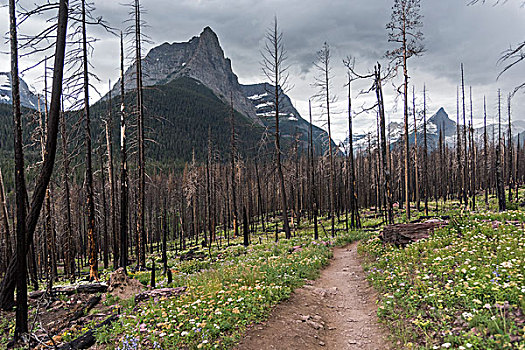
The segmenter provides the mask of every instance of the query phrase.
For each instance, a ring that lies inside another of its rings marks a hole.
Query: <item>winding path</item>
[[[236,348],[238,350],[295,349],[376,350],[393,349],[392,345],[387,340],[387,333],[379,324],[376,316],[377,308],[374,290],[367,282],[356,251],[357,242],[344,248],[336,248],[330,265],[321,272],[320,278],[294,292],[290,299],[276,306],[268,320],[262,324],[258,324],[249,330]]]

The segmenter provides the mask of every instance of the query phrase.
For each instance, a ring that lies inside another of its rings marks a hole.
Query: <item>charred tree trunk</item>
[[[145,269],[146,262],[145,253],[146,249],[145,244],[145,174],[144,131],[144,112],[143,97],[142,74],[142,62],[141,49],[142,39],[141,37],[140,0],[135,0],[134,10],[135,12],[135,52],[136,74],[136,86],[137,110],[138,114],[137,118],[138,134],[138,180],[137,213],[137,244],[138,250],[137,255],[138,259],[137,264],[137,269]]]
[[[65,114],[62,110],[61,115],[61,119],[60,123],[62,139],[62,158],[63,172],[62,176],[63,188],[64,211],[65,219],[63,225],[63,231],[66,236],[65,243],[66,243],[65,250],[65,270],[69,275],[70,280],[73,280],[75,275],[75,257],[72,239],[71,205],[69,180],[70,172],[69,168],[68,141],[66,126]]]
[[[113,257],[113,267],[115,271],[118,267],[119,261],[119,250],[117,230],[116,219],[116,195],[113,156],[112,125],[113,127],[112,106],[112,102],[111,89],[109,90],[108,111],[108,117],[105,123],[106,149],[107,155],[107,165],[109,185],[110,193],[109,192],[110,202],[110,215]]]
[[[383,172],[383,178],[386,197],[387,217],[389,224],[393,224],[394,220],[393,215],[393,210],[392,195],[390,187],[390,173],[387,162],[387,154],[386,127],[383,95],[382,88],[381,67],[379,63],[378,63],[375,69],[375,80],[376,95],[378,103],[379,114],[380,124],[382,164]]]
[[[16,257],[19,265],[15,268],[17,275],[11,277],[16,280],[16,288],[17,292],[16,307],[15,339],[19,339],[21,335],[28,332],[28,315],[27,292],[27,266],[26,259],[28,243],[26,239],[26,190],[22,130],[20,99],[20,87],[18,65],[18,44],[17,33],[16,4],[14,0],[9,0],[10,26],[11,66],[11,80],[13,107],[14,135],[15,169],[16,223]],[[7,272],[4,280],[6,280],[10,277]],[[12,298],[12,291],[6,296]],[[2,301],[5,302],[5,295],[2,295]]]
[[[2,222],[5,245],[4,255],[3,259],[5,264],[7,264],[11,256],[10,234],[9,217],[7,206],[3,176],[2,172],[0,167],[0,209],[2,213]],[[3,267],[6,269],[7,265]]]
[[[236,154],[236,140],[235,123],[234,116],[233,97],[232,93],[230,97],[231,101],[230,115],[231,135],[231,145],[230,152],[231,150],[230,159],[231,170],[232,202],[232,212],[233,226],[234,236],[237,237],[239,233],[238,230],[238,218],[237,203],[236,168],[235,162]]]
[[[427,132],[426,107],[426,86],[424,86],[423,93],[423,153],[423,169],[422,173],[423,177],[424,204],[425,208],[425,215],[428,216],[428,198],[430,194],[429,188],[428,173],[428,155]]]
[[[347,159],[349,168],[349,175],[350,175],[348,180],[349,184],[349,203],[351,214],[351,228],[360,228],[361,226],[359,211],[356,192],[356,177],[354,159],[353,136],[352,113],[351,83],[352,79],[349,73],[348,90],[348,114],[349,136],[349,146]]]
[[[18,242],[25,243],[17,246],[17,256],[20,255],[20,259],[16,257],[12,258],[0,287],[0,308],[9,310],[14,304],[13,296],[15,284],[19,285],[20,298],[16,298],[20,302],[27,300],[26,280],[25,276],[26,266],[25,257],[30,249],[45,195],[52,174],[56,154],[56,150],[63,76],[68,13],[68,0],[60,0],[59,4],[58,21],[54,59],[52,92],[48,125],[48,132],[45,151],[45,158],[37,179],[25,227],[17,230]],[[14,16],[14,0],[10,0],[11,20],[11,30],[15,39],[11,41],[14,54],[13,71],[18,71],[17,63],[16,20]],[[12,96],[16,96],[19,90],[18,81],[18,73],[11,78],[16,81]],[[19,97],[15,97],[18,101],[13,103],[15,116],[19,113]],[[24,190],[20,195],[19,201],[23,201],[27,198]],[[20,219],[24,222],[26,213],[20,213]],[[19,162],[24,158],[17,157]],[[19,147],[23,146],[20,142]]]
[[[514,187],[514,178],[513,155],[513,147],[512,133],[511,112],[511,96],[509,93],[508,100],[508,147],[507,145],[508,150],[507,154],[508,160],[508,183],[509,187],[508,194],[508,198],[509,202],[512,202],[513,198],[512,192]]]
[[[314,159],[313,136],[313,129],[312,116],[311,101],[309,101],[309,117],[310,121],[309,128],[309,141],[310,161],[309,159],[310,167],[310,200],[312,204],[314,227],[314,239],[316,240],[319,238],[317,220],[317,211],[318,209],[316,197],[315,182],[316,184],[315,177]]]
[[[484,162],[483,166],[484,170],[484,185],[485,205],[488,210],[489,205],[488,201],[489,185],[489,180],[488,157],[488,148],[487,127],[487,123],[486,104],[486,100],[484,96],[484,152]]]
[[[95,230],[95,212],[94,203],[93,184],[92,161],[91,131],[90,118],[89,93],[89,80],[88,71],[87,50],[86,21],[85,0],[82,0],[82,36],[83,58],[83,79],[84,101],[84,108],[83,110],[85,122],[85,140],[86,164],[85,185],[86,197],[87,219],[88,250],[90,270],[89,275],[90,280],[98,280],[98,269],[97,240]]]
[[[419,213],[420,210],[420,199],[419,176],[419,162],[418,155],[419,151],[417,139],[417,117],[416,113],[415,94],[415,87],[413,85],[413,107],[414,129],[414,169],[415,179],[414,177],[415,185],[415,192],[416,208]]]
[[[506,209],[505,194],[501,163],[501,157],[502,159],[501,150],[501,146],[502,142],[501,137],[501,93],[498,89],[498,142],[496,148],[496,185],[497,189],[498,203],[499,211],[505,211]]]
[[[125,101],[124,76],[124,57],[123,38],[121,32],[120,43],[120,60],[121,64],[120,71],[120,88],[121,102],[120,125],[120,155],[121,159],[120,174],[120,265],[126,271],[128,263],[128,190],[127,157],[126,128]]]

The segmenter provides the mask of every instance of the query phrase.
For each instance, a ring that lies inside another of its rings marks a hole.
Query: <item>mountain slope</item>
[[[165,84],[182,77],[187,77],[197,80],[210,89],[225,104],[233,103],[235,109],[250,118],[254,124],[266,127],[269,132],[273,132],[274,118],[269,117],[271,110],[267,107],[264,112],[256,107],[262,102],[249,98],[258,95],[263,95],[271,86],[267,84],[241,85],[232,69],[230,58],[226,58],[217,36],[210,28],[206,27],[199,36],[194,37],[187,42],[169,44],[165,43],[150,50],[142,62],[144,81],[144,85],[148,87]],[[281,133],[283,139],[293,140],[298,132],[301,143],[301,147],[305,148],[308,134],[309,123],[301,117],[297,110],[293,106],[288,96],[283,97],[283,119]],[[322,153],[327,147],[327,133],[321,129],[314,127],[314,132],[316,147]],[[128,91],[134,89],[136,83],[135,74],[136,66],[132,65],[125,73],[125,87]],[[112,96],[118,96],[120,81],[113,87]],[[265,96],[262,103],[272,102],[270,96]]]
[[[188,77],[182,77],[165,84],[144,90],[144,100],[146,108],[146,138],[155,141],[146,143],[146,156],[164,167],[173,166],[181,168],[186,161],[191,161],[194,152],[197,161],[203,161],[207,158],[208,132],[211,131],[213,147],[223,158],[228,158],[230,150],[230,106],[218,98],[213,91],[198,81]],[[253,156],[257,151],[258,142],[262,137],[264,128],[257,124],[243,114],[235,112],[235,125],[238,142],[239,153],[243,156]],[[96,103],[92,108],[95,121],[107,115],[107,99]],[[128,92],[125,99],[128,106],[135,104],[135,97],[133,92]],[[115,116],[119,114],[119,106],[113,102],[113,112]],[[117,136],[119,130],[116,116],[113,127]]]
[[[0,103],[8,104],[12,104],[11,79],[11,74],[8,72],[0,72]],[[38,105],[38,99],[36,95],[31,91],[26,83],[23,79],[20,79],[20,91],[21,105],[25,107],[30,108],[37,109]]]
[[[296,136],[303,150],[308,148],[309,134],[309,129],[310,125],[299,113],[295,108],[287,95],[283,94],[280,104],[280,116],[279,120],[280,130],[284,139],[293,142]],[[275,118],[275,110],[273,93],[275,90],[274,86],[267,83],[262,84],[242,85],[242,90],[246,98],[250,100],[255,108],[257,116],[267,125],[269,132],[274,132]],[[328,141],[328,137],[325,131],[314,125],[312,129],[313,134],[314,146],[316,153],[322,153],[326,146]]]

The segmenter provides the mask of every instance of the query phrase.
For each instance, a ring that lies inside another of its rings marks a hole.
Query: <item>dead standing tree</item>
[[[141,17],[143,10],[139,0],[132,0],[132,3],[125,5],[130,8],[129,14],[129,18],[126,22],[131,24],[125,29],[125,34],[131,38],[133,62],[135,70],[135,84],[136,103],[135,110],[137,126],[137,145],[138,151],[137,168],[138,176],[137,180],[136,205],[136,236],[137,258],[137,270],[144,270],[146,266],[145,254],[146,250],[145,213],[145,191],[146,184],[145,161],[145,112],[143,92],[142,48],[142,44],[147,41],[147,37],[142,33],[142,29],[145,24]]]
[[[280,103],[286,91],[290,88],[288,84],[288,78],[287,53],[284,46],[283,35],[279,30],[277,18],[275,16],[273,26],[267,32],[265,38],[266,40],[265,47],[262,52],[262,70],[265,75],[274,89],[273,94],[275,113],[275,159],[280,185],[283,226],[287,240],[291,237],[288,214],[288,207],[285,181],[281,161],[281,152],[279,123],[280,113]]]
[[[17,204],[20,208],[17,215],[17,254],[12,258],[0,287],[0,308],[9,309],[14,305],[13,295],[16,284],[17,292],[17,324],[15,330],[16,335],[19,336],[27,330],[27,307],[26,256],[33,241],[33,237],[47,189],[52,175],[55,160],[60,112],[61,108],[61,100],[68,17],[68,0],[61,0],[58,4],[58,18],[57,23],[52,29],[56,29],[53,80],[49,118],[47,122],[48,130],[43,162],[36,182],[27,217],[25,209],[26,191],[22,172],[18,171],[20,185],[17,189]],[[16,31],[15,0],[10,0],[10,22],[12,67],[13,97],[14,101],[13,106],[15,122],[20,116],[20,102],[18,72],[18,48]],[[18,151],[16,157],[19,169],[23,169],[23,157],[21,140],[21,124],[15,126]]]
[[[127,154],[126,121],[125,97],[124,66],[124,51],[123,36],[121,32],[120,37],[120,97],[121,101],[120,116],[120,169],[120,259],[119,266],[123,268],[127,272],[128,258],[128,177]]]
[[[406,214],[408,219],[410,219],[410,181],[409,177],[410,171],[409,142],[408,119],[408,82],[409,78],[407,64],[407,60],[414,56],[420,56],[424,51],[424,46],[422,45],[423,35],[421,31],[422,23],[422,16],[420,13],[420,0],[394,0],[394,4],[392,10],[391,21],[385,26],[389,32],[388,41],[399,44],[399,47],[386,53],[386,56],[392,60],[398,67],[402,67],[403,71],[404,82],[402,86],[403,90],[404,104],[404,126],[405,162],[404,166],[405,182]]]
[[[331,119],[330,106],[335,100],[331,93],[331,82],[333,78],[331,66],[331,54],[329,45],[325,42],[321,50],[317,52],[317,59],[314,65],[320,75],[316,79],[314,85],[318,90],[316,97],[320,100],[326,112],[328,135],[328,154],[330,170],[329,199],[329,216],[331,219],[331,229],[332,237],[335,237],[335,199],[336,195],[335,190],[335,175],[334,156],[332,146]]]
[[[393,71],[390,68],[383,72],[380,64],[378,62],[374,69],[373,73],[363,74],[356,73],[353,66],[347,63],[351,61],[347,58],[345,64],[351,73],[353,75],[358,79],[372,79],[372,84],[370,88],[361,92],[362,95],[374,91],[376,95],[377,102],[371,106],[363,108],[359,113],[365,113],[377,108],[377,112],[379,119],[379,123],[378,138],[382,164],[380,167],[382,173],[381,175],[385,192],[385,202],[387,209],[387,219],[390,225],[394,223],[393,210],[393,203],[391,185],[391,171],[388,162],[388,150],[389,146],[387,141],[386,130],[386,122],[383,91],[383,82],[388,79],[391,79]]]
[[[353,140],[352,102],[351,85],[352,81],[356,79],[352,72],[355,65],[355,59],[346,58],[343,62],[346,67],[347,65],[348,73],[348,129],[348,152],[347,156],[349,179],[348,178],[349,186],[349,200],[351,215],[351,228],[360,228],[361,226],[356,189],[356,179],[354,153]]]

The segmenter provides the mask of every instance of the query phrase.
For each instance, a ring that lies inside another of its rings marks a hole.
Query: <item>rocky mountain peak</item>
[[[38,109],[38,99],[36,95],[32,92],[26,82],[22,79],[20,79],[20,97],[22,106],[34,109]],[[11,79],[11,72],[0,72],[0,103],[12,104]]]
[[[165,43],[150,50],[142,62],[144,86],[150,86],[167,83],[181,77],[189,77],[199,81],[211,89],[221,100],[230,103],[230,95],[233,99],[234,108],[252,119],[258,124],[262,124],[256,113],[252,104],[244,95],[237,77],[233,71],[230,59],[226,58],[217,35],[210,27],[205,27],[198,37],[194,37],[187,42],[175,43]],[[127,90],[135,89],[135,65],[131,65],[125,73],[125,85]],[[116,83],[113,89],[113,95],[119,95],[118,89],[120,82]]]

